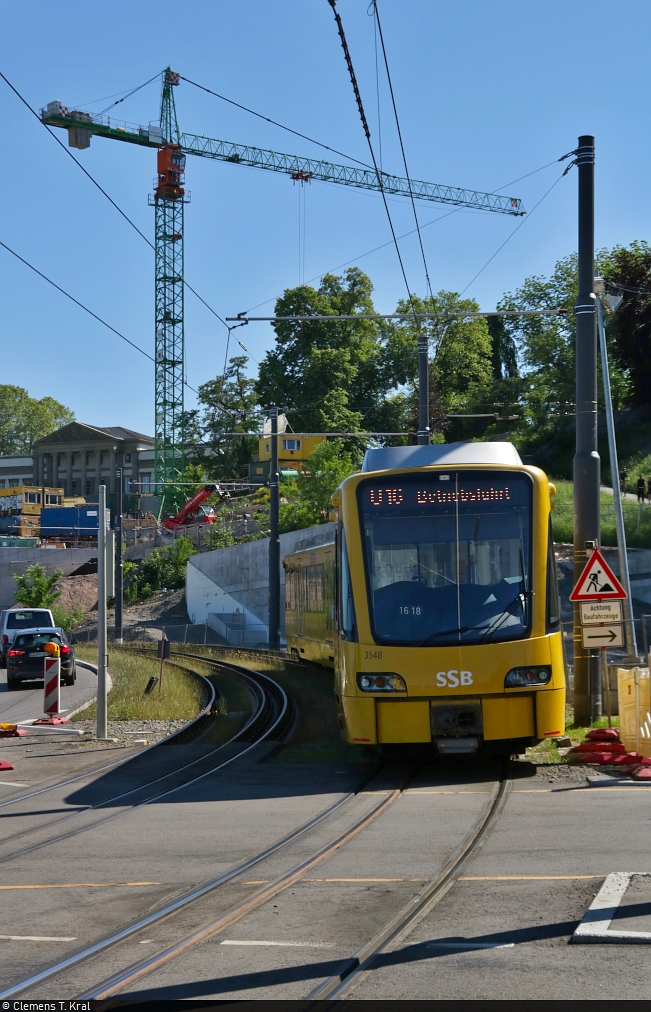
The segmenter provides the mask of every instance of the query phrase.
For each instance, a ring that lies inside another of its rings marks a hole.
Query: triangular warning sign
[[[605,560],[599,549],[595,548],[570,596],[570,602],[606,599],[623,599],[628,596],[621,584]]]

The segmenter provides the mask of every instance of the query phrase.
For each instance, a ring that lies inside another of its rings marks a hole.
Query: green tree
[[[6,384],[0,386],[0,454],[5,455],[30,453],[34,441],[47,435],[64,425],[74,421],[75,414],[53,398],[48,396],[38,399],[30,397],[27,390],[21,387]]]
[[[202,409],[197,429],[210,445],[210,453],[205,456],[196,456],[196,462],[211,479],[222,480],[240,477],[257,450],[257,438],[253,436],[233,436],[232,433],[249,433],[261,429],[261,415],[256,395],[255,382],[245,374],[247,356],[237,356],[230,359],[224,374],[204,384],[199,387],[199,399]]]
[[[335,322],[304,322],[282,320],[274,324],[275,345],[261,363],[257,385],[258,401],[264,406],[286,406],[292,409],[291,422],[295,431],[335,432],[374,429],[382,416],[381,411],[386,395],[397,384],[387,368],[383,333],[377,322],[369,320],[339,320]],[[369,277],[357,268],[349,268],[343,277],[325,274],[318,290],[306,285],[286,290],[275,306],[276,316],[287,316],[299,314],[329,316],[373,313],[372,284]]]
[[[184,536],[178,538],[168,547],[154,549],[140,565],[128,561],[124,566],[124,577],[125,581],[124,592],[125,598],[130,602],[150,597],[156,590],[178,588],[185,584],[186,563],[192,555],[197,554],[190,538]]]
[[[517,348],[521,364],[519,386],[522,405],[522,418],[518,427],[518,437],[531,447],[552,437],[566,441],[571,438],[570,424],[575,396],[575,320],[573,312],[578,290],[578,265],[576,253],[558,261],[550,277],[538,276],[527,278],[519,289],[504,296],[497,308],[504,310],[565,310],[564,316],[529,316],[504,318],[504,327]],[[615,335],[609,327],[607,338],[614,408],[624,407],[629,395],[629,376],[618,357]],[[596,256],[597,271],[607,270],[611,260],[610,254],[602,249]],[[603,404],[601,377],[599,372],[600,399]]]
[[[56,585],[63,575],[63,571],[59,568],[49,575],[42,565],[36,563],[29,566],[23,575],[13,574],[17,587],[15,593],[16,601],[24,606],[34,608],[50,608],[58,599],[61,595],[61,590],[56,590]]]
[[[280,504],[280,529],[282,533],[317,525],[327,522],[329,513],[332,508],[331,497],[340,483],[354,471],[359,462],[340,439],[322,442],[313,452],[306,464],[306,469],[300,473],[294,482],[282,487],[282,495],[290,501]]]
[[[636,406],[650,404],[649,377],[651,373],[651,248],[647,242],[633,242],[628,248],[617,246],[610,253],[602,269],[610,289],[621,292],[624,300],[615,314],[606,318],[606,329],[610,337],[617,363],[625,372],[629,381],[631,403]],[[624,396],[628,392],[625,387]]]
[[[420,332],[428,338],[430,365],[430,429],[441,428],[445,414],[468,413],[492,399],[492,342],[485,318],[464,319],[454,315],[460,312],[476,312],[479,308],[474,300],[461,298],[457,293],[442,291],[436,295],[423,299],[416,296],[398,303],[397,311],[401,313],[450,313],[450,319],[437,318],[426,320],[405,319],[391,325],[386,352],[387,367],[398,382],[407,388],[405,403],[407,426],[413,430],[418,424],[417,404],[418,400],[417,378],[418,374],[417,342]],[[445,433],[453,438],[472,434],[478,426],[461,422],[448,423]]]

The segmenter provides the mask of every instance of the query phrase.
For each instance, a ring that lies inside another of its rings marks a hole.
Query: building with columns
[[[97,496],[99,484],[105,484],[109,493],[115,492],[115,470],[122,467],[124,481],[123,492],[149,492],[153,490],[154,472],[154,438],[122,427],[98,427],[75,421],[34,442],[32,456],[0,457],[0,488],[20,484],[65,488],[65,496],[82,496],[92,499]]]

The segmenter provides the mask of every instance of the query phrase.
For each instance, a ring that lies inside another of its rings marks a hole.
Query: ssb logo
[[[471,671],[459,671],[454,668],[446,672],[442,671],[437,673],[436,678],[437,686],[442,687],[451,687],[455,688],[459,686],[467,686],[473,684],[473,676]]]

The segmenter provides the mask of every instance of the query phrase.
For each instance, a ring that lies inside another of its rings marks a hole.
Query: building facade
[[[122,467],[124,485],[123,491],[149,493],[154,489],[154,438],[120,427],[98,427],[75,421],[35,442],[31,456],[0,457],[0,488],[22,485],[63,488],[66,496],[96,497],[101,484],[107,485],[107,492],[115,493],[115,471]]]

